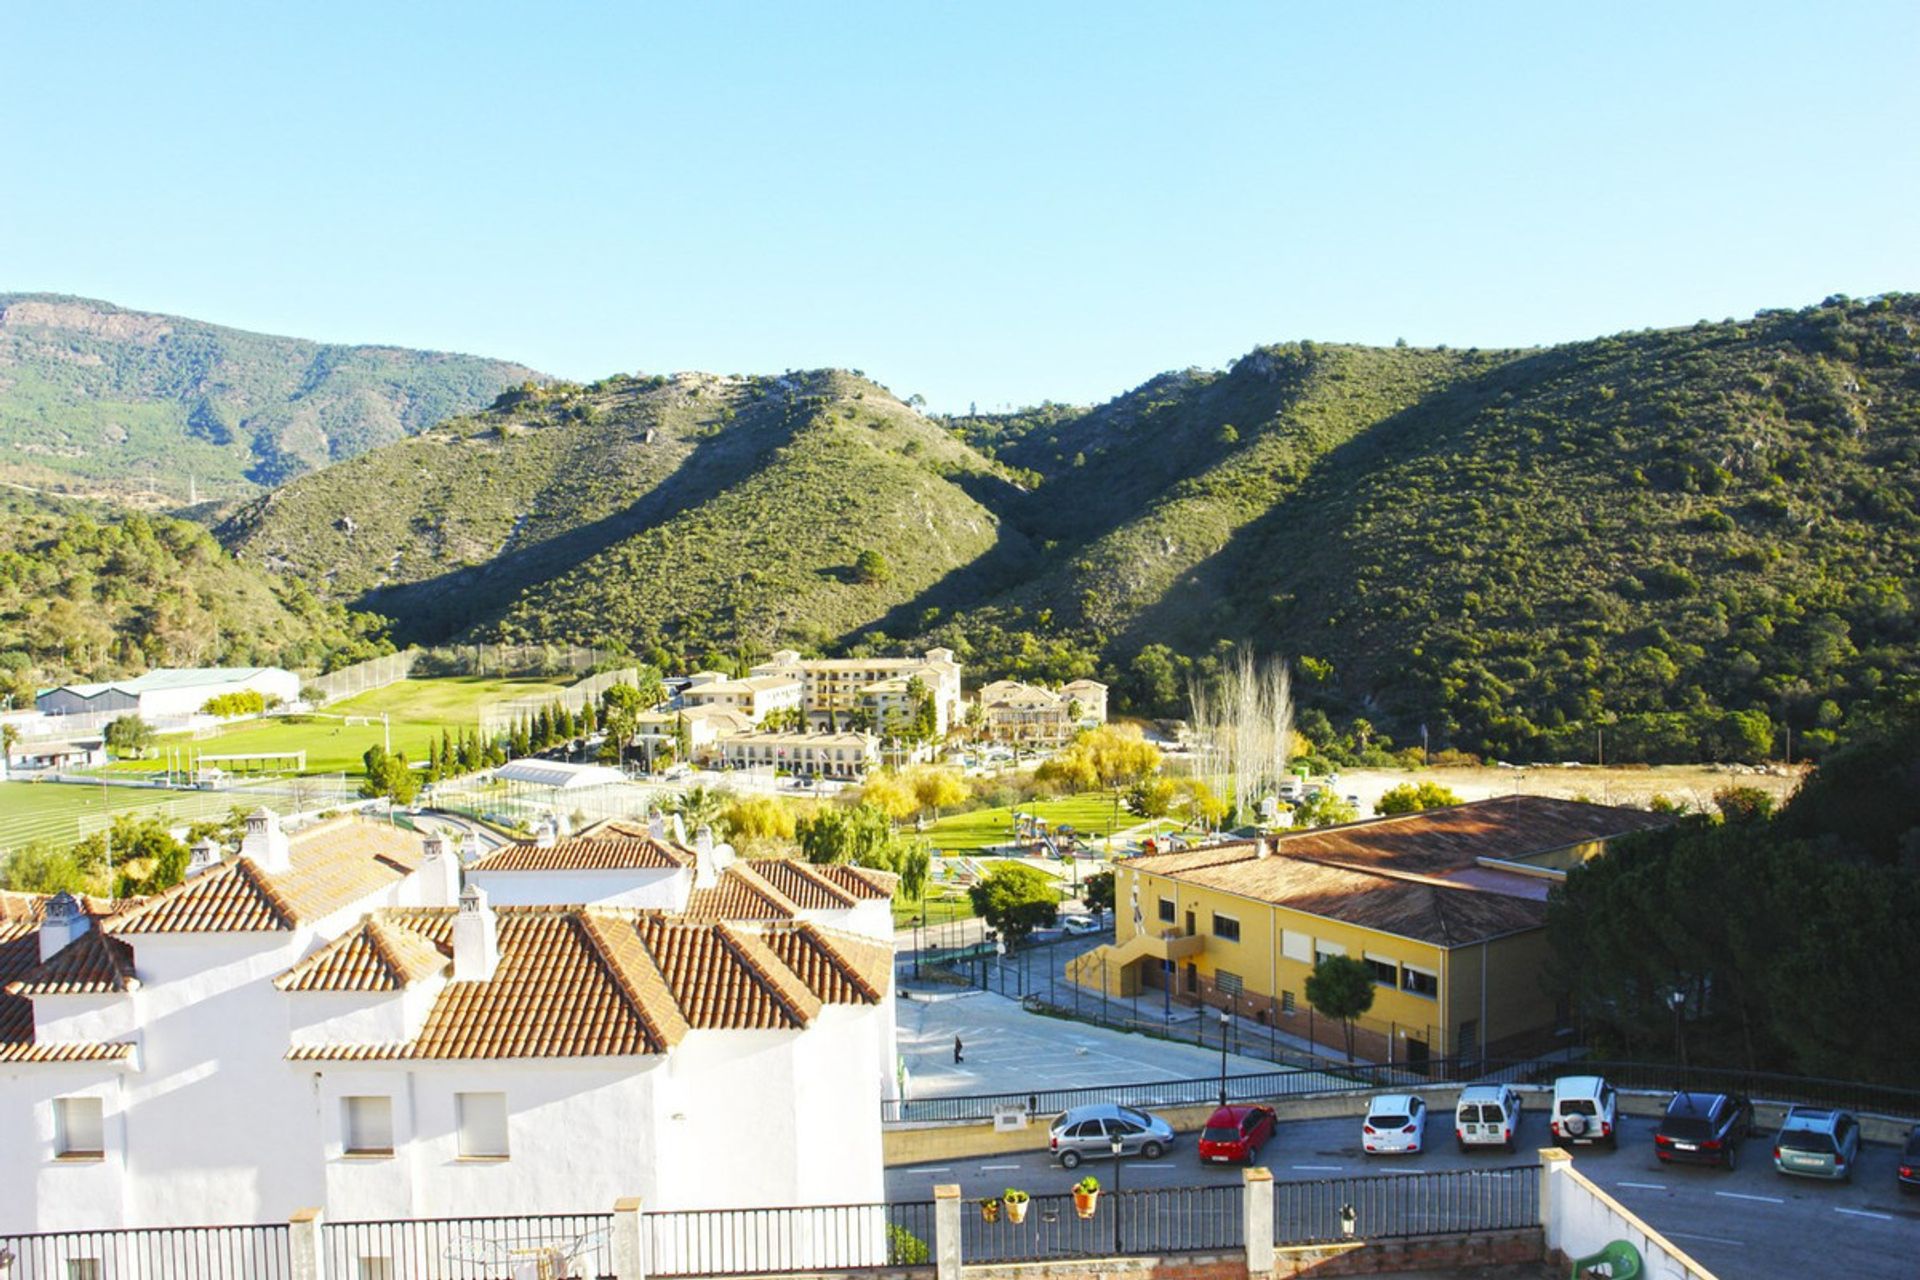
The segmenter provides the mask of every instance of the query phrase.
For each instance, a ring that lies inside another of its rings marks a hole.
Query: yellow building
[[[1610,839],[1666,821],[1644,811],[1530,796],[1516,796],[1203,848],[1127,859],[1116,866],[1116,942],[1083,955],[1068,970],[1074,981],[1122,998],[1172,986],[1168,998],[1220,1007],[1331,1047],[1343,1043],[1343,1029],[1314,1017],[1304,994],[1305,980],[1320,958],[1334,953],[1360,959],[1375,972],[1375,1001],[1354,1044],[1361,1057],[1418,1064],[1432,1057],[1468,1057],[1549,1037],[1563,1022],[1541,978],[1550,950],[1545,924],[1547,891],[1573,864],[1598,854]]]
[[[802,706],[812,727],[843,726],[857,713],[868,715],[878,727],[884,714],[906,706],[905,692],[908,681],[918,678],[934,700],[936,737],[944,737],[950,726],[958,722],[962,709],[961,666],[951,649],[934,648],[920,658],[884,657],[837,659],[805,659],[792,649],[775,652],[769,661],[752,667],[752,677],[798,678],[803,684]]]

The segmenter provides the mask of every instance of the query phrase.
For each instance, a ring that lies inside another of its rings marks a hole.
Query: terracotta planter
[[[996,1200],[990,1200],[981,1202],[980,1208],[982,1220],[989,1223],[997,1222],[1000,1215],[1000,1202]]]
[[[1099,1191],[1085,1192],[1074,1190],[1073,1195],[1074,1207],[1078,1216],[1083,1219],[1091,1219],[1095,1214],[1099,1195]]]
[[[1004,1204],[1007,1216],[1012,1223],[1018,1224],[1024,1222],[1028,1212],[1030,1202],[1025,1200],[1005,1200]]]

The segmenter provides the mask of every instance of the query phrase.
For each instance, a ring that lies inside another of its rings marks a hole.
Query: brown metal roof
[[[543,847],[533,842],[519,842],[503,846],[473,863],[470,869],[488,871],[626,870],[631,869],[677,869],[695,865],[696,853],[643,833],[610,832],[578,836]]]

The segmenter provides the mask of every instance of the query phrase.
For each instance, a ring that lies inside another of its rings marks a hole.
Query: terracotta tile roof
[[[290,870],[270,875],[248,857],[236,857],[115,917],[107,926],[116,934],[231,931],[246,932],[284,930],[325,917],[393,885],[420,865],[422,841],[416,834],[374,822],[344,818],[290,836]]]
[[[440,993],[418,1038],[406,1043],[298,1045],[288,1055],[295,1060],[457,1059],[641,1055],[667,1052],[691,1030],[798,1030],[810,1024],[824,1003],[873,1004],[887,997],[892,955],[884,946],[799,923],[754,927],[621,909],[562,907],[496,908],[501,958],[493,978],[477,982],[450,981]],[[377,915],[383,923],[445,946],[451,932],[453,912],[392,908]]]
[[[126,992],[138,988],[132,947],[121,939],[108,937],[96,924],[45,961],[5,984],[7,993],[21,996]]]
[[[896,873],[846,864],[830,864],[813,868],[859,899],[872,900],[892,900],[899,880]]]
[[[40,966],[37,919],[17,915],[10,919],[0,918],[0,1064],[64,1062],[110,1062],[124,1060],[133,1054],[132,1044],[112,1042],[36,1043],[32,1001],[28,996],[9,993],[7,988]]]
[[[516,871],[674,869],[694,866],[696,853],[645,833],[609,831],[561,840],[546,848],[532,842],[518,842],[503,846],[470,865],[471,869],[486,871]]]
[[[855,903],[855,898],[831,878],[820,874],[820,870],[801,860],[789,859],[756,859],[746,863],[750,869],[788,898],[801,910],[832,910],[851,908]]]
[[[359,927],[330,943],[275,979],[275,986],[284,991],[369,992],[401,990],[415,982],[445,971],[450,960],[446,951],[422,934],[379,916],[368,916]]]
[[[782,920],[795,918],[799,909],[791,899],[747,865],[736,863],[722,872],[713,887],[695,889],[689,895],[683,915],[689,921],[708,921]]]

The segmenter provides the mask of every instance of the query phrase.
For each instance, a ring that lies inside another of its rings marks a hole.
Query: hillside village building
[[[67,685],[39,692],[36,697],[36,708],[46,715],[134,714],[150,722],[196,715],[214,697],[252,691],[288,704],[298,700],[302,689],[299,676],[277,667],[158,669],[132,679],[100,683]]]
[[[981,712],[981,735],[995,742],[1044,746],[1062,745],[1082,728],[1102,725],[1107,719],[1107,686],[1094,680],[1076,680],[1056,690],[1011,680],[1000,680],[984,685],[975,697]]]
[[[0,901],[0,1186],[0,1233],[273,1221],[314,1205],[336,1220],[583,1212],[635,1194],[659,1209],[866,1203],[884,1200],[878,1104],[893,1089],[891,951],[869,925],[893,887],[877,873],[727,863],[725,848],[688,849],[627,828],[590,829],[571,841],[513,846],[482,861],[464,891],[457,860],[440,840],[349,817],[287,835],[267,810],[252,815],[237,858],[197,845],[189,880],[161,895],[117,908],[68,898]],[[537,877],[551,873],[547,889],[574,904],[541,903]],[[752,1159],[716,1160],[747,1143]]]
[[[803,683],[802,706],[812,727],[844,728],[853,714],[864,713],[876,729],[884,729],[889,718],[907,711],[906,688],[917,677],[934,698],[936,737],[943,737],[962,717],[961,665],[950,648],[934,648],[920,658],[803,659],[795,650],[777,651],[768,662],[752,667],[752,676],[797,676]]]
[[[785,711],[799,712],[802,705],[803,682],[795,675],[757,675],[742,679],[732,679],[715,672],[699,672],[692,676],[679,700],[688,708],[714,707],[737,712],[755,726],[761,725],[769,715]]]
[[[718,745],[723,739],[754,731],[754,722],[741,711],[722,706],[695,706],[686,708],[648,711],[637,717],[633,745],[650,760],[677,751],[679,736],[684,729],[688,754],[687,763],[712,764],[720,760]]]
[[[816,733],[771,733],[759,732],[724,738],[716,744],[719,757],[726,768],[783,770],[798,776],[857,782],[880,763],[879,741],[873,734],[862,732]]]
[[[1372,1023],[1398,1029],[1391,1047],[1377,1039],[1359,1046],[1362,1055],[1417,1065],[1433,1057],[1467,1056],[1550,1036],[1563,1019],[1539,980],[1551,949],[1545,926],[1547,890],[1568,868],[1598,854],[1617,836],[1665,824],[1665,818],[1644,811],[1533,796],[1510,797],[1127,860],[1116,866],[1116,942],[1081,956],[1068,970],[1075,981],[1124,998],[1171,986],[1170,996],[1220,1006],[1294,1033],[1307,1034],[1306,979],[1321,956],[1348,955],[1365,962],[1376,977]]]

